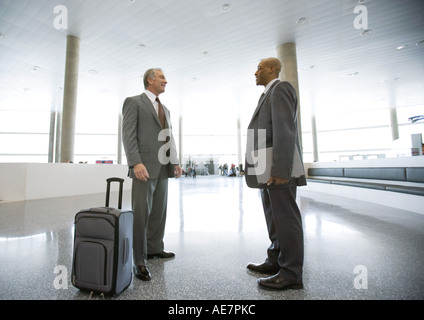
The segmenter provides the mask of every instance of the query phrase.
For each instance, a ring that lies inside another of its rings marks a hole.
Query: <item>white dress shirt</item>
[[[266,85],[264,92],[265,95],[271,87],[275,81],[279,80],[280,79],[276,78],[272,80]]]
[[[157,96],[152,93],[151,91],[147,90],[145,90],[145,92],[147,96],[152,103],[157,114],[158,114],[158,102],[156,100]]]

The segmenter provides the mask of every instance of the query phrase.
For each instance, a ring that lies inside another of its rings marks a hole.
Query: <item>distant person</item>
[[[290,83],[278,80],[279,74],[282,68],[280,61],[274,57],[260,61],[255,74],[256,84],[265,87],[264,93],[261,97],[248,127],[249,131],[255,134],[248,134],[245,170],[246,183],[250,187],[260,189],[265,218],[271,243],[267,251],[267,257],[264,263],[258,264],[249,263],[247,268],[253,271],[272,276],[258,279],[259,286],[266,289],[275,289],[279,290],[303,288],[303,278],[304,246],[302,222],[301,214],[296,202],[296,196],[297,186],[301,186],[306,184],[297,127],[297,100],[296,91]],[[266,160],[266,169],[270,169],[269,178],[263,183],[258,182],[259,174],[255,174],[253,161],[249,152],[272,147],[272,154]],[[262,128],[266,136],[261,138],[259,132]],[[253,150],[249,150],[249,146],[253,146]]]
[[[170,131],[166,143],[170,146],[166,155],[169,159],[160,151],[164,149],[164,139],[159,139],[162,130],[171,128],[170,111],[159,101],[159,95],[164,92],[167,82],[162,69],[148,69],[144,76],[145,92],[140,95],[127,98],[123,105],[123,120],[122,137],[129,168],[129,175],[132,179],[132,209],[134,213],[133,251],[134,271],[135,276],[144,281],[151,280],[151,275],[147,267],[147,258],[170,258],[176,255],[172,252],[164,252],[164,237],[167,207],[168,183],[168,177],[180,177],[183,171],[179,165],[174,138]]]

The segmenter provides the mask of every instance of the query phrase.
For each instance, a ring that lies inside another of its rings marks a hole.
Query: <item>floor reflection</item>
[[[247,272],[246,265],[250,262],[262,262],[269,244],[259,191],[247,188],[243,178],[233,178],[217,176],[205,177],[200,176],[195,178],[170,179],[169,196],[165,243],[166,249],[176,252],[176,259],[148,261],[153,280],[148,284],[135,279],[124,293],[112,299],[338,299],[424,299],[424,279],[421,275],[424,265],[424,216],[409,212],[359,201],[312,192],[305,188],[299,188],[298,199],[303,218],[305,244],[304,291],[269,292],[258,289],[256,280],[260,275]],[[72,265],[73,223],[75,215],[80,209],[103,205],[104,194],[90,195],[0,204],[0,299],[87,299],[88,295],[72,286],[70,280]],[[356,266],[364,266],[368,272],[368,290],[359,290],[354,286],[355,270]],[[56,266],[63,266],[67,273],[67,289],[55,289]],[[130,208],[130,191],[124,193],[123,204],[124,210]]]

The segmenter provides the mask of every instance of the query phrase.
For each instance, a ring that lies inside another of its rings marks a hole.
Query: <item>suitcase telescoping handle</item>
[[[121,209],[122,207],[122,199],[123,187],[124,179],[120,178],[113,177],[111,178],[106,179],[107,183],[106,200],[105,205],[107,207],[109,207],[110,190],[110,186],[111,182],[119,182],[120,186],[119,187],[119,192],[118,209]]]

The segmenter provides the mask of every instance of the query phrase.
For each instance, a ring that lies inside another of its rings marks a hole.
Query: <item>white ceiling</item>
[[[66,42],[67,35],[77,35],[81,40],[79,89],[113,93],[121,97],[137,94],[142,91],[142,75],[148,67],[162,67],[169,81],[167,92],[169,97],[183,101],[189,94],[225,90],[241,93],[247,92],[257,94],[261,88],[256,88],[253,74],[260,59],[276,55],[276,47],[286,42],[295,42],[297,47],[301,103],[303,109],[321,110],[351,108],[374,108],[381,105],[386,106],[424,105],[424,45],[415,45],[424,39],[424,1],[419,0],[253,0],[12,0],[0,0],[0,47],[0,109],[31,108],[36,106],[24,106],[17,103],[22,96],[41,93],[52,101],[58,96],[63,85]],[[367,8],[369,35],[361,36],[362,29],[354,28],[354,20],[358,15],[353,12],[359,2]],[[54,20],[57,16],[53,11],[57,5],[64,5],[68,10],[68,30],[54,29]],[[225,2],[231,4],[231,10],[225,13],[220,9]],[[295,22],[305,16],[308,21],[302,25]],[[396,50],[400,45],[407,45],[406,49]],[[34,66],[39,66],[38,72],[31,72]],[[96,70],[98,74],[92,75],[89,70]],[[50,105],[38,107],[50,109]]]

